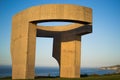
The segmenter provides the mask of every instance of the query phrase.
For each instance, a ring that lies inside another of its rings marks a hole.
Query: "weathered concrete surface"
[[[60,68],[60,76],[63,77],[76,78],[80,77],[80,51],[81,41],[79,36],[75,35],[70,35],[70,33],[66,33],[62,34],[61,42],[62,40],[61,45],[61,50],[60,63],[61,61]]]
[[[54,38],[53,51],[53,57],[58,61],[60,69],[60,77],[73,78],[80,77],[80,59],[81,37],[82,35],[87,34],[92,32],[92,11],[90,8],[79,6],[67,4],[48,4],[50,5],[45,5],[32,7],[25,10],[13,16],[12,27],[11,49],[12,63],[12,78],[15,79],[33,79],[34,77],[35,57],[36,35],[38,37],[52,37]],[[36,24],[39,22],[44,22],[46,21],[65,21],[74,22],[74,24],[66,25],[67,26],[51,27],[39,26],[39,28]]]

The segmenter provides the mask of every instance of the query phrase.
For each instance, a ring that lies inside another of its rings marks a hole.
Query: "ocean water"
[[[59,76],[59,68],[55,67],[36,67],[35,70],[35,75],[38,76],[54,76],[52,77],[56,76]],[[81,74],[89,74],[87,75],[96,74],[102,75],[105,74],[111,74],[117,72],[113,70],[101,70],[97,68],[81,68],[80,72],[81,70]],[[12,74],[12,70],[11,66],[0,66],[0,77],[5,77],[13,75]]]

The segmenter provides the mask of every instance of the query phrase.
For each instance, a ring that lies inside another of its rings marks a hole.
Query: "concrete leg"
[[[59,34],[58,36],[55,36],[53,42],[53,52],[52,56],[56,59],[59,65],[60,65],[60,55],[61,51],[60,53],[61,47],[61,42]]]
[[[12,79],[32,79],[34,78],[34,74],[35,58],[35,53],[36,37],[36,28],[33,23],[25,24],[26,25],[21,24],[17,25],[18,24],[15,19],[13,22],[14,23],[12,29],[12,34],[11,47],[12,63]]]
[[[81,54],[80,56],[81,41],[80,36],[76,36],[76,35],[73,36],[68,34],[64,34],[63,36],[62,34],[61,41],[61,49],[60,64],[60,77],[73,78],[79,78],[80,76],[80,58]]]

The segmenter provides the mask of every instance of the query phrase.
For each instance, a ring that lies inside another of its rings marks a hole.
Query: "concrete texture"
[[[35,74],[34,70],[35,64],[35,53],[36,41],[36,37],[52,37],[54,38],[53,49],[53,56],[57,61],[59,63],[60,71],[60,77],[71,78],[79,78],[80,76],[80,65],[81,49],[80,51],[81,45],[81,36],[92,32],[92,12],[91,8],[89,8],[81,6],[66,4],[46,4],[48,5],[35,6],[27,9],[13,16],[12,25],[12,31],[11,46],[12,66],[12,79],[34,79]],[[36,24],[39,22],[47,22],[50,21],[66,21],[73,22],[73,24],[62,26],[47,27],[45,26],[37,26]]]

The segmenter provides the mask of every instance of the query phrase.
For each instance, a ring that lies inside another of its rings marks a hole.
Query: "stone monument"
[[[54,39],[53,48],[53,56],[57,61],[59,65],[60,71],[60,77],[71,78],[78,78],[80,77],[80,73],[81,45],[81,36],[92,32],[92,9],[90,8],[85,7],[76,5],[66,4],[46,4],[48,5],[35,6],[22,11],[23,12],[20,12],[14,16],[13,15],[12,26],[12,31],[11,46],[12,66],[12,79],[34,79],[35,73],[34,69],[35,67],[35,57],[36,37],[51,37]],[[52,26],[54,27],[39,26],[35,25],[39,22],[48,22],[51,21],[58,21],[69,22],[73,22],[73,24],[66,25],[64,26]]]

